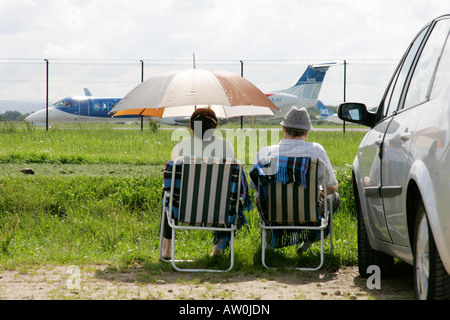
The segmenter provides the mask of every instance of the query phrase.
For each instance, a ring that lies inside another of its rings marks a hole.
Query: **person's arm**
[[[323,148],[324,152],[324,160],[326,168],[328,175],[328,179],[329,180],[325,181],[325,185],[327,185],[327,195],[331,195],[333,194],[337,191],[338,187],[338,182],[335,175],[334,171],[328,156],[325,150]]]
[[[329,195],[333,194],[337,191],[338,187],[338,185],[334,185],[336,186],[328,186],[327,189],[327,195]]]
[[[171,160],[172,160],[176,159],[179,155],[179,142],[177,145],[176,144],[172,150],[171,156]]]

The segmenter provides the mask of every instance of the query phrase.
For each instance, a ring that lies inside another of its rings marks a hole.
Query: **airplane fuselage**
[[[274,110],[275,117],[280,118],[284,117],[285,114],[289,111],[292,106],[299,108],[305,107],[307,109],[316,105],[317,99],[300,98],[294,94],[282,93],[274,93],[272,94],[266,94],[271,101],[280,109],[278,110]]]
[[[57,102],[48,108],[48,115],[49,123],[53,124],[58,123],[94,123],[99,122],[134,123],[139,122],[140,119],[138,115],[114,116],[110,115],[110,110],[123,98],[119,97],[103,97],[82,96],[78,97],[67,97]],[[28,116],[25,120],[37,125],[45,125],[47,117],[47,110],[44,108]],[[185,126],[189,123],[189,118],[183,117],[173,117],[169,119],[155,119],[163,124],[172,125],[180,125]]]
[[[119,97],[101,97],[82,96],[78,97],[67,97],[57,102],[48,108],[48,118],[52,123],[63,122],[93,122],[104,121],[113,118],[107,113],[122,99]],[[28,121],[34,123],[46,123],[47,111],[45,108],[32,114],[25,119]],[[114,120],[118,122],[125,120],[123,119],[134,121],[139,118],[136,116],[122,116]]]

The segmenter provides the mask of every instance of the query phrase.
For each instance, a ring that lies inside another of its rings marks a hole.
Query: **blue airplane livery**
[[[123,97],[99,97],[93,96],[89,90],[84,88],[85,96],[79,96],[67,97],[53,104],[48,110],[48,124],[60,122],[103,122],[107,121],[120,122],[135,122],[139,121],[139,117],[134,115],[122,116],[111,116],[110,111]],[[328,69],[332,64],[322,64],[318,65],[308,65],[305,71],[295,85],[289,88],[271,92],[266,94],[269,99],[280,109],[275,112],[275,117],[281,118],[289,111],[292,106],[309,108],[317,105],[318,97],[325,75]],[[28,116],[25,120],[36,125],[42,125],[46,123],[47,115],[47,110],[44,108]],[[172,117],[170,118],[156,118],[161,124],[174,125],[187,125],[189,117]]]
[[[317,102],[317,107],[319,112],[319,116],[317,116],[317,119],[320,120],[326,120],[324,121],[340,124],[344,123],[343,122],[338,116],[336,113],[334,113],[328,108],[319,100]]]

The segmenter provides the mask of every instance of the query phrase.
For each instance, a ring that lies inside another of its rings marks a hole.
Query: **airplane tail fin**
[[[296,84],[292,87],[277,92],[281,92],[291,94],[308,99],[317,99],[324,79],[325,75],[332,63],[327,64],[309,65]]]
[[[317,102],[317,107],[319,112],[320,118],[324,119],[334,114],[333,113],[329,108],[327,108],[319,99]]]
[[[92,95],[88,88],[84,88],[85,95],[88,96],[92,96]]]

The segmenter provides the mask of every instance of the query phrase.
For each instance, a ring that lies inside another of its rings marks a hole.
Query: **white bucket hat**
[[[284,117],[281,123],[280,124],[285,127],[295,128],[300,129],[310,130],[314,127],[312,127],[310,118],[306,108],[303,107],[299,109],[295,107],[292,107],[289,111]]]

